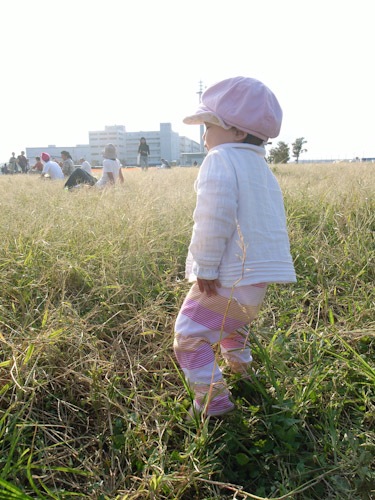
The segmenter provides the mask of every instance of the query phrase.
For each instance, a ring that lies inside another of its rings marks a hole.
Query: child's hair
[[[247,135],[243,141],[241,142],[259,146],[261,146],[264,142],[265,141],[251,134],[247,134]]]

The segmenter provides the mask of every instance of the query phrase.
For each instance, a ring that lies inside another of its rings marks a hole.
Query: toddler
[[[282,119],[282,111],[276,97],[267,86],[254,78],[236,77],[224,80],[211,86],[202,94],[201,103],[196,113],[183,119],[186,124],[205,124],[204,142],[208,153],[201,166],[195,186],[197,195],[193,230],[186,265],[186,276],[193,284],[183,303],[176,320],[174,346],[175,355],[194,394],[193,410],[206,415],[222,415],[232,410],[234,406],[214,354],[213,344],[219,343],[222,356],[233,372],[246,374],[252,359],[248,340],[248,326],[255,319],[263,301],[268,283],[296,282],[296,277],[291,256],[282,194],[278,183],[265,160],[265,142],[279,135]]]

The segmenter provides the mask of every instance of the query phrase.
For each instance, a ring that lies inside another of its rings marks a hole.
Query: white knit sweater
[[[201,166],[195,187],[197,194],[193,232],[186,264],[186,277],[192,282],[198,277],[204,279],[219,279],[223,287],[241,286],[263,282],[296,282],[296,277],[290,251],[282,193],[276,179],[265,160],[265,148],[248,144],[229,143],[220,145],[209,151]]]

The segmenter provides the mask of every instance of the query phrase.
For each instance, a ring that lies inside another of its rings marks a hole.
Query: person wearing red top
[[[30,173],[41,173],[43,169],[43,164],[41,161],[40,157],[36,157],[36,163],[35,163],[30,171]]]

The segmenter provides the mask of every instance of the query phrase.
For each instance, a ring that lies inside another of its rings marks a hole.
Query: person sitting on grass
[[[64,179],[64,175],[61,168],[57,162],[53,161],[48,153],[44,152],[41,154],[41,158],[44,163],[44,166],[41,174],[41,178],[45,178],[47,175],[51,180]]]
[[[108,144],[103,152],[103,169],[101,178],[98,181],[96,178],[81,167],[76,168],[65,183],[64,188],[71,190],[71,189],[84,186],[95,186],[99,188],[103,188],[115,184],[118,179],[122,184],[124,181],[120,162],[117,158],[116,147],[112,144]]]
[[[63,172],[65,177],[68,177],[74,172],[75,168],[73,160],[69,152],[64,150],[65,151],[61,151],[62,163],[61,168]]]
[[[33,174],[35,173],[40,174],[43,170],[44,165],[43,164],[41,161],[41,159],[38,155],[35,159],[36,161],[32,168],[29,170],[29,174]]]
[[[79,161],[80,164],[82,169],[91,175],[92,175],[92,169],[91,165],[86,159],[82,157]]]
[[[77,187],[81,187],[84,185],[93,186],[97,183],[97,179],[91,173],[91,165],[87,162],[90,167],[90,173],[81,166],[76,168],[69,177],[65,183],[64,188],[69,189],[69,190]]]
[[[171,168],[169,162],[166,160],[162,158],[161,161],[161,166],[158,168],[162,168],[167,169]]]
[[[113,185],[118,181],[121,183],[124,183],[124,179],[121,168],[122,166],[120,162],[117,158],[117,154],[116,147],[111,143],[106,145],[104,150],[102,153],[104,159],[103,164],[102,176],[101,177],[96,184],[96,187],[101,188]]]

